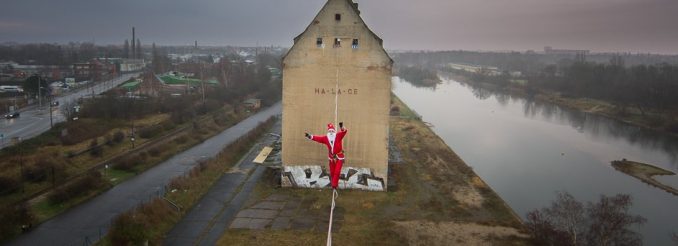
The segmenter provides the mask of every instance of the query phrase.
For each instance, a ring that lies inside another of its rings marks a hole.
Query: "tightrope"
[[[333,188],[332,196],[332,200],[330,214],[328,230],[327,242],[327,246],[331,246],[332,244],[332,235],[331,235],[333,220],[333,212],[335,208],[335,200],[337,196],[338,198],[338,192],[334,189]]]
[[[337,66],[336,73],[336,77],[335,102],[335,118],[334,122],[336,126],[338,119],[338,104],[339,86],[339,69]]]
[[[335,208],[335,200],[338,196],[338,192],[334,188],[332,191],[332,198],[330,214],[328,229],[327,238],[327,246],[332,246],[332,238],[331,231],[332,233],[333,216],[333,212]],[[335,81],[336,79],[335,92],[335,115],[334,124],[337,125],[338,117],[338,105],[339,85],[339,53],[337,52],[335,57],[336,67],[336,74]],[[330,176],[330,183],[332,178]]]

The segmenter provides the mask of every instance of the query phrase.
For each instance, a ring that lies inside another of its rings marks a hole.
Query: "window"
[[[353,49],[357,49],[359,47],[359,43],[358,39],[353,39],[352,43],[352,47]]]
[[[341,39],[339,38],[335,38],[334,41],[334,46],[335,48],[340,47],[341,47]]]
[[[316,43],[318,48],[322,48],[324,46],[323,43],[323,39],[321,38],[317,38],[317,42]]]
[[[341,19],[341,14],[337,14],[339,13],[335,14],[335,19],[336,21],[340,21]]]

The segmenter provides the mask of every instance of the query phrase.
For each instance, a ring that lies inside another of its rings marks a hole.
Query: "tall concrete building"
[[[329,186],[327,149],[322,145],[304,138],[304,132],[323,136],[327,131],[326,126],[329,122],[336,124],[343,121],[348,131],[344,144],[346,159],[339,184],[339,188],[386,191],[388,167],[389,109],[390,104],[392,60],[384,49],[380,38],[370,30],[360,16],[358,5],[351,0],[328,0],[304,32],[294,39],[294,45],[283,59],[283,115],[282,160],[283,164],[282,185],[286,187],[298,187],[321,188]]]

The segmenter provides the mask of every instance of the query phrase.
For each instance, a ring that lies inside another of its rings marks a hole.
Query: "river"
[[[610,161],[624,158],[656,165],[678,173],[678,138],[632,126],[612,119],[572,110],[548,103],[538,102],[521,97],[473,87],[446,78],[436,89],[415,87],[395,76],[393,82],[393,92],[432,125],[435,132],[523,218],[528,211],[547,206],[554,200],[558,191],[567,191],[580,201],[597,201],[601,195],[630,194],[634,198],[631,213],[644,216],[649,221],[640,227],[632,228],[642,234],[645,245],[673,245],[670,237],[671,231],[678,232],[678,197],[644,183],[611,168]],[[665,176],[658,179],[669,185],[678,185],[678,176]]]

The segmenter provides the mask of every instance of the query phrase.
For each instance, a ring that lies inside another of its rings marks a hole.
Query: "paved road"
[[[212,186],[208,192],[168,234],[163,245],[173,246],[174,245],[214,245],[217,241],[246,201],[258,181],[262,175],[265,168],[255,164],[252,162],[256,157],[261,149],[265,146],[270,145],[279,138],[269,135],[254,146],[246,156],[229,172],[225,174]],[[281,130],[281,124],[279,121],[275,126],[273,132],[280,134]]]
[[[46,131],[50,128],[49,107],[49,101],[42,101],[42,107],[35,105],[20,110],[21,114],[19,118],[11,119],[0,119],[0,134],[4,135],[0,142],[0,149],[9,146],[13,137],[18,137],[24,140],[30,138],[34,137]],[[139,74],[138,72],[133,74],[127,74],[111,80],[98,83],[92,87],[83,88],[65,95],[52,99],[62,104],[95,94],[99,94],[117,86],[121,84],[130,78]],[[60,111],[60,107],[53,107],[53,123],[63,122],[66,119]]]
[[[8,245],[84,245],[96,242],[109,228],[112,220],[115,216],[136,206],[142,202],[159,195],[172,178],[185,174],[201,159],[215,156],[227,145],[257,126],[259,122],[264,121],[270,117],[281,113],[281,102],[250,117],[223,132],[188,150],[179,154],[135,177],[114,187],[108,191],[42,224],[30,232],[21,236]]]

